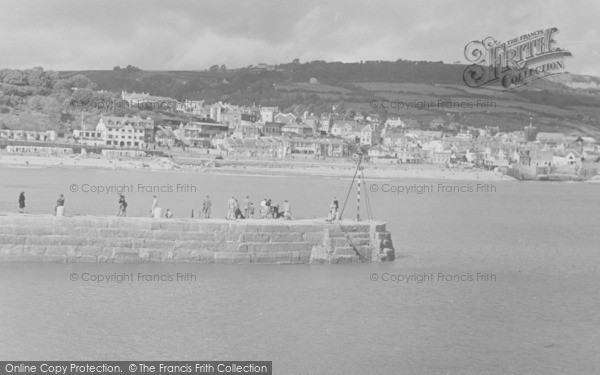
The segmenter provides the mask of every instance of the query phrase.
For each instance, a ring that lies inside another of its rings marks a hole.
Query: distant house
[[[246,157],[271,158],[281,157],[280,152],[281,146],[281,142],[269,138],[247,139],[239,139],[228,137],[221,142],[221,147],[227,151],[229,155],[235,156]]]
[[[174,98],[165,97],[153,96],[148,93],[127,93],[126,91],[122,91],[121,98],[131,106],[139,109],[158,110],[176,110],[177,106],[177,102]]]
[[[276,107],[261,107],[259,111],[260,115],[260,119],[263,124],[269,122],[274,122],[274,118],[276,113],[278,112],[278,108]]]
[[[386,133],[386,134],[387,135],[383,136],[382,141],[383,145],[390,147],[398,147],[403,146],[406,142],[406,137],[403,136],[405,135],[395,133],[391,133],[391,134]]]
[[[319,130],[324,132],[326,133],[330,133],[331,131],[331,126],[333,123],[333,115],[330,113],[322,113],[320,119],[320,125]]]
[[[441,151],[437,152],[432,152],[430,158],[431,163],[434,164],[440,164],[445,165],[450,163],[452,154],[451,151]]]
[[[354,137],[353,131],[357,124],[354,120],[335,120],[331,128],[331,133],[332,135],[344,138],[350,135]]]
[[[190,122],[184,125],[180,124],[179,128],[176,130],[177,138],[186,144],[197,146],[208,144],[213,136],[220,134],[227,133],[228,129],[227,125],[209,122]]]
[[[320,121],[319,117],[316,116],[312,114],[305,118],[304,123],[312,128],[314,132],[318,132],[319,130],[319,125]]]
[[[368,124],[362,128],[360,132],[360,144],[363,145],[367,145],[369,146],[380,143],[380,133],[376,130],[374,126],[370,124]]]
[[[579,165],[582,163],[581,156],[578,152],[574,151],[566,151],[562,152],[558,152],[553,155],[553,165]]]
[[[287,133],[291,133],[299,135],[307,135],[312,133],[313,132],[313,128],[312,127],[305,124],[294,123],[292,124],[288,124],[284,125],[281,129],[284,134]]]
[[[73,132],[73,136],[77,141],[78,143],[89,146],[105,146],[106,142],[104,138],[104,133],[93,130],[92,131],[86,130],[75,129]]]
[[[502,167],[506,167],[510,165],[510,159],[509,155],[506,151],[501,148],[496,151],[496,152],[492,153],[491,164],[495,166]]]
[[[102,133],[102,138],[107,146],[120,147],[144,148],[149,143],[154,142],[154,122],[151,118],[143,119],[138,117],[101,116],[96,128],[96,132]]]
[[[543,144],[557,144],[562,143],[566,140],[564,134],[560,133],[539,132],[536,137],[536,140]]]
[[[334,157],[339,157],[348,155],[349,145],[345,142],[338,139],[329,139],[309,138],[293,136],[291,137],[283,137],[283,154],[284,156],[297,154],[308,155]]]
[[[404,128],[407,126],[402,120],[399,116],[391,116],[386,120],[385,124],[384,124],[386,128]]]
[[[282,128],[287,125],[285,123],[273,122],[267,122],[263,125],[262,130],[262,134],[265,136],[269,136],[278,137],[282,136],[283,130],[282,132]]]
[[[296,123],[296,117],[294,114],[290,113],[279,113],[275,115],[274,120],[276,122],[278,122],[288,124],[292,124]]]
[[[553,150],[531,150],[530,155],[530,165],[535,166],[552,166],[553,162]]]
[[[396,156],[396,153],[389,147],[381,145],[377,145],[373,147],[371,147],[368,151],[368,156],[372,157],[383,158],[392,158]]]

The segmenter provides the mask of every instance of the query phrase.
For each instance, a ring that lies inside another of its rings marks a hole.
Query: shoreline
[[[179,164],[168,158],[120,159],[113,159],[75,155],[62,157],[50,156],[0,154],[0,168],[53,168],[123,170],[132,170],[201,174],[241,175],[256,176],[294,176],[341,178],[351,178],[355,171],[356,166],[344,162],[337,164],[333,163],[313,164],[307,166],[308,163],[286,163],[286,166],[277,165],[278,161],[268,166],[244,165],[222,166],[203,166],[188,164]],[[384,165],[364,164],[365,179],[414,179],[437,180],[478,181],[516,181],[515,179],[499,172],[478,170],[457,169],[453,170],[443,167],[432,167],[428,165],[403,166],[396,168]]]

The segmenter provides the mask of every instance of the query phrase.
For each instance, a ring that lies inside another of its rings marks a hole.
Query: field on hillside
[[[402,93],[408,93],[421,94],[431,96],[437,96],[463,94],[462,91],[449,87],[444,87],[443,85],[431,84],[407,83],[396,83],[374,82],[366,82],[364,83],[357,83],[354,85],[361,87],[370,91],[379,92]]]

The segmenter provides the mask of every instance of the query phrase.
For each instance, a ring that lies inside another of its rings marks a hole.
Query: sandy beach
[[[162,157],[130,158],[106,158],[94,155],[39,156],[34,155],[0,154],[0,166],[10,168],[45,167],[97,169],[163,171],[177,171],[186,173],[205,173],[259,175],[318,176],[327,177],[337,177],[348,178],[354,175],[356,166],[346,161],[322,163],[312,163],[308,161],[289,162],[285,161],[264,161],[252,164],[232,164],[219,166],[194,164]],[[447,168],[443,166],[421,165],[385,165],[363,164],[365,177],[371,179],[386,179],[399,178],[445,180],[486,181],[509,181],[514,179],[499,172],[475,169]]]

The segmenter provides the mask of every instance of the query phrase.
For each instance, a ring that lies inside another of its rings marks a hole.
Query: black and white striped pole
[[[360,205],[361,191],[362,171],[362,164],[361,166],[362,158],[362,154],[359,155],[358,169],[357,198],[357,204],[356,221],[360,221]]]

